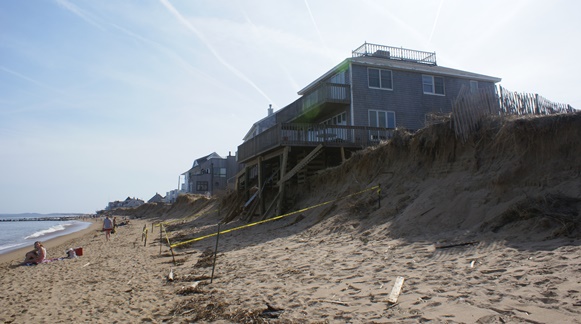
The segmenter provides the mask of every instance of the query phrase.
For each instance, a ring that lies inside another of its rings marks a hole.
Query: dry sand
[[[467,143],[458,142],[446,124],[424,130],[412,137],[397,135],[391,143],[356,155],[341,166],[312,176],[306,186],[296,191],[295,210],[337,199],[332,203],[277,220],[220,235],[214,277],[210,284],[216,236],[175,248],[175,264],[166,244],[160,247],[159,227],[152,229],[152,222],[166,221],[168,236],[173,243],[214,233],[221,218],[214,210],[232,210],[228,203],[240,200],[233,196],[219,201],[185,196],[172,206],[148,205],[126,213],[138,218],[118,230],[109,243],[95,227],[70,241],[49,244],[49,257],[63,256],[68,247],[83,246],[84,256],[35,266],[19,266],[22,256],[1,262],[0,322],[18,323],[416,323],[581,323],[581,114],[510,122],[504,120],[483,126]],[[395,303],[388,300],[398,276],[405,280]],[[381,206],[375,190],[343,199],[346,195],[381,184]],[[221,229],[245,225],[238,217]],[[147,245],[142,241],[143,225],[150,231]],[[174,280],[167,280],[171,270]]]
[[[36,266],[19,266],[20,259],[2,263],[0,321],[8,323],[136,323],[140,322],[167,323],[218,322],[229,323],[271,322],[276,323],[413,323],[417,322],[476,323],[522,322],[531,323],[579,323],[581,318],[581,249],[577,241],[555,240],[509,247],[502,242],[484,242],[445,248],[437,247],[429,240],[410,243],[381,233],[387,229],[380,227],[362,237],[351,224],[340,233],[320,233],[315,230],[334,226],[325,222],[315,225],[308,219],[301,219],[302,226],[311,225],[310,229],[299,231],[291,224],[297,219],[292,217],[225,234],[219,237],[219,250],[213,281],[210,285],[213,258],[204,251],[215,248],[215,237],[200,241],[177,252],[175,266],[166,246],[160,255],[158,227],[151,233],[151,224],[139,219],[121,228],[107,243],[103,234],[94,228],[82,236],[48,248],[49,256],[61,256],[69,246],[82,246],[85,254],[77,259],[57,261]],[[397,276],[406,278],[396,304],[387,301]],[[213,232],[217,228],[208,222],[198,222],[199,231]],[[148,225],[149,235],[147,246],[142,241],[143,224]],[[268,313],[268,305],[282,311]],[[174,276],[174,281],[167,281],[171,270]]]

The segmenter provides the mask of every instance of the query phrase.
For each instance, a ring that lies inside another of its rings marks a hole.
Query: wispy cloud
[[[272,101],[267,94],[263,91],[250,79],[243,73],[229,63],[224,59],[219,54],[205,37],[203,33],[196,28],[167,0],[159,0],[162,5],[171,13],[177,18],[179,22],[198,37],[201,41],[210,51],[215,58],[225,67],[235,75],[255,89],[259,93],[266,99],[270,102]]]
[[[318,36],[322,43],[325,48],[327,48],[327,46],[323,38],[316,22],[313,15],[308,2],[307,0],[304,1],[308,12],[312,22],[318,35]]]
[[[96,22],[96,19],[86,12],[75,5],[66,0],[56,0],[57,4],[76,15],[84,20],[88,23],[103,31],[105,30],[100,24]]]
[[[399,26],[398,33],[405,34],[409,34],[409,37],[416,39],[420,43],[425,43],[425,34],[419,32],[417,28],[412,24],[408,22],[404,19],[400,18],[396,11],[393,11],[390,6],[386,5],[387,2],[377,2],[369,0],[362,0],[363,4],[362,5],[368,8],[368,12],[369,11],[386,16],[390,21],[392,21]],[[390,44],[393,45],[398,45],[396,44]]]
[[[3,66],[0,66],[0,70],[13,75],[17,77],[27,81],[37,86],[45,89],[50,91],[59,93],[63,95],[66,95],[66,93],[58,89],[51,87],[44,83],[38,81],[34,79],[20,73],[12,70]]]
[[[280,69],[284,72],[284,75],[292,86],[296,89],[300,89],[300,87],[296,81],[293,77],[292,73],[282,64],[280,60],[274,60],[274,64],[278,65]],[[262,40],[260,29],[256,25],[250,18],[244,9],[240,8],[241,11],[246,21],[251,27],[252,32],[256,35],[257,39]],[[263,46],[264,51],[268,53],[272,57],[274,56],[273,52],[270,46]],[[276,109],[277,105],[273,103]]]
[[[428,41],[428,47],[431,43],[431,41],[437,25],[438,19],[441,11],[442,5],[443,7],[444,0],[441,0],[438,8],[436,14],[433,25],[431,31]]]
[[[186,69],[186,70],[195,74],[203,74],[207,79],[212,77],[210,76],[191,65],[191,64],[176,53],[160,43],[145,37],[125,28],[122,27],[116,24],[111,23],[110,25],[116,29],[122,32],[128,36],[155,48],[166,55],[172,58],[178,64]]]

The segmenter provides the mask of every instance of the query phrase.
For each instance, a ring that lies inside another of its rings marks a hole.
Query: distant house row
[[[346,59],[322,75],[298,92],[299,99],[276,111],[269,107],[266,117],[254,123],[238,147],[236,154],[223,157],[214,152],[195,160],[189,170],[181,174],[179,188],[168,192],[164,199],[169,202],[174,201],[180,193],[190,193],[210,195],[229,188],[245,192],[250,197],[249,188],[258,188],[258,213],[263,215],[269,212],[264,206],[268,199],[271,206],[276,203],[278,213],[284,208],[284,191],[290,185],[303,183],[307,177],[320,169],[340,164],[354,152],[390,138],[395,127],[414,131],[424,127],[431,114],[451,113],[453,100],[463,91],[477,91],[484,88],[494,88],[501,78],[438,66],[435,53],[374,44],[365,43],[352,52],[352,56]]]
[[[106,206],[105,210],[112,210],[118,208],[129,208],[138,207],[144,204],[143,200],[137,198],[127,197],[124,201],[119,201],[109,202],[107,208]]]

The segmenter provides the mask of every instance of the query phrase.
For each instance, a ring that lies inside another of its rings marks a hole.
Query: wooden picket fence
[[[465,87],[462,88],[459,95],[452,103],[452,123],[456,136],[463,141],[467,139],[471,133],[477,129],[482,118],[491,115],[499,116],[518,115],[545,115],[561,113],[571,113],[576,110],[568,104],[557,103],[552,102],[537,94],[533,94],[512,92],[500,86],[495,87],[481,88],[474,92],[470,91]]]

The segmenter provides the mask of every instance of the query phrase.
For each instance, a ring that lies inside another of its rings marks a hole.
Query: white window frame
[[[368,125],[371,127],[382,127],[378,125],[371,125],[371,121],[370,116],[371,112],[376,114],[376,121],[379,121],[379,114],[380,112],[385,113],[385,123],[386,127],[384,128],[395,128],[397,124],[396,123],[396,115],[394,111],[380,110],[369,109],[368,112]],[[393,127],[390,127],[390,115],[392,116],[393,122]]]
[[[368,68],[368,87],[374,89],[389,90],[393,90],[393,73],[391,70],[383,69],[372,68]],[[379,87],[371,86],[369,80],[370,82],[370,76],[369,71],[371,70],[375,70],[379,71]],[[383,71],[389,72],[390,74],[390,79],[391,87],[384,87],[382,84],[382,76],[381,76]]]
[[[330,125],[347,125],[346,117],[346,113],[344,112],[327,119],[319,124]]]
[[[424,94],[441,96],[445,96],[445,81],[443,77],[441,77],[430,75],[422,75],[422,89]],[[435,84],[435,78],[438,78],[442,80],[442,87],[443,93],[436,93]],[[430,86],[432,90],[428,91],[426,91],[425,86]],[[426,82],[427,78],[429,78],[430,82]]]

